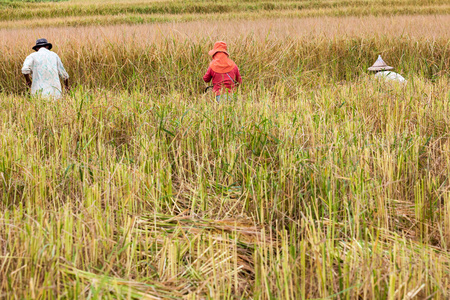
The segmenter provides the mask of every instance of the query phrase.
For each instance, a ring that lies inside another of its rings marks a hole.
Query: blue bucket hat
[[[38,47],[42,47],[49,46],[49,50],[50,49],[52,48],[52,44],[50,43],[48,43],[47,39],[43,38],[36,40],[36,44],[33,48],[32,46],[33,51],[34,49],[36,52]]]

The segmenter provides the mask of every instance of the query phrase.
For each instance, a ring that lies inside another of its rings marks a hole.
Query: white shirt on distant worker
[[[389,71],[379,71],[381,72],[377,72],[374,76],[379,79],[383,79],[387,81],[394,81],[402,83],[406,83],[407,82],[405,78],[399,74],[395,72]]]
[[[42,46],[37,52],[31,54],[25,59],[22,71],[23,74],[31,74],[33,81],[32,79],[31,93],[56,98],[60,98],[62,93],[62,86],[59,77],[65,80],[69,78],[69,76],[64,67],[58,55]]]

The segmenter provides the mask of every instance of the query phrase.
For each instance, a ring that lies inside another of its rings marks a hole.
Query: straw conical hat
[[[376,61],[372,66],[367,69],[370,71],[375,71],[390,70],[395,69],[392,67],[387,65],[383,60],[379,54],[377,61],[376,59]]]

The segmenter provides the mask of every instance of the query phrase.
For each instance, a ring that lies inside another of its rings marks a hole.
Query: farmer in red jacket
[[[242,79],[237,66],[229,57],[226,42],[221,41],[214,43],[214,48],[208,54],[213,58],[206,73],[203,77],[204,82],[210,82],[212,79],[213,89],[216,94],[216,101],[219,102],[222,95],[222,99],[232,99],[234,93],[236,89],[237,84],[242,84]]]

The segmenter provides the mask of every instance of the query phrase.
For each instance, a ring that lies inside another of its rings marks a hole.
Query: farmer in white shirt
[[[31,87],[31,94],[41,95],[46,97],[59,98],[61,97],[62,91],[61,83],[59,77],[63,79],[66,90],[69,90],[69,76],[64,67],[59,57],[56,53],[50,51],[52,44],[48,43],[46,39],[38,39],[35,46],[31,49],[37,51],[29,55],[25,60],[22,70],[26,80],[27,86]]]
[[[376,72],[375,77],[379,79],[383,79],[386,81],[394,81],[402,83],[407,83],[406,79],[399,74],[395,72],[389,71],[395,69],[392,67],[387,65],[381,57],[379,54],[377,61],[376,59],[376,61],[372,66],[368,68],[369,71],[373,71]]]

